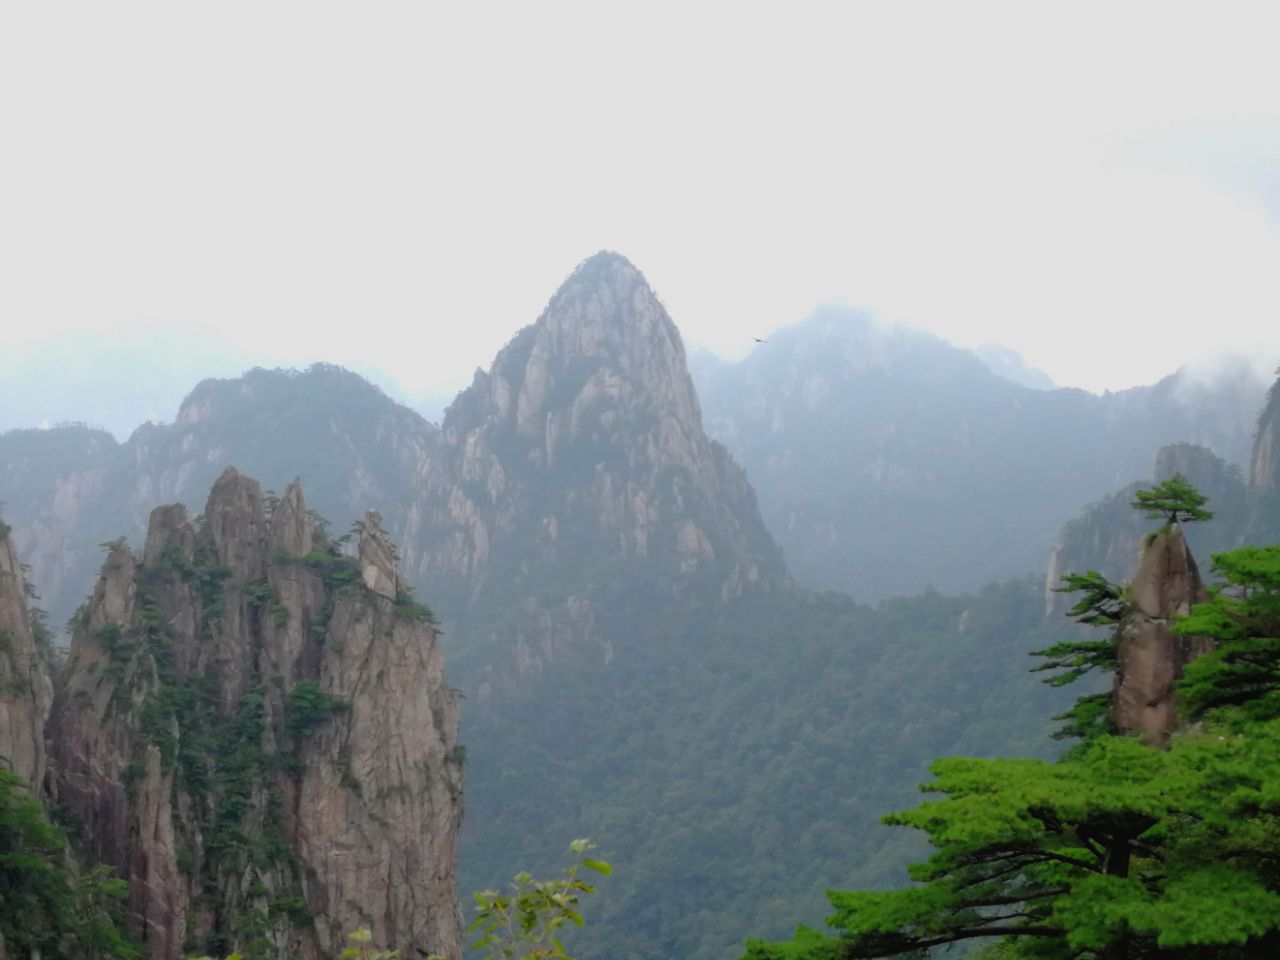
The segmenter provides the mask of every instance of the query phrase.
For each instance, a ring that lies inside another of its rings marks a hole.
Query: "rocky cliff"
[[[146,511],[157,501],[193,502],[227,459],[276,482],[301,474],[316,506],[328,516],[352,515],[378,504],[400,548],[403,576],[430,596],[459,640],[462,666],[475,648],[469,637],[506,646],[523,674],[570,648],[597,658],[610,658],[610,624],[600,619],[602,606],[616,609],[620,584],[633,598],[730,597],[788,582],[781,555],[762,523],[751,486],[723,448],[707,438],[679,333],[638,269],[617,254],[602,253],[584,262],[557,291],[537,321],[522,331],[451,405],[439,429],[345,370],[321,366],[302,372],[254,370],[237,380],[202,382],[187,399],[173,424],[145,425],[123,444],[83,427],[0,435],[0,496],[13,504],[14,520],[59,623],[70,613],[73,585],[88,581],[97,543],[124,536],[139,544],[146,531]]]
[[[437,429],[356,375],[335,367],[317,364],[305,371],[255,369],[234,380],[206,380],[193,389],[170,424],[144,424],[123,444],[104,432],[74,425],[45,430],[20,430],[0,435],[0,501],[5,501],[19,552],[26,561],[56,624],[60,627],[91,585],[99,562],[98,544],[124,536],[137,545],[146,535],[149,514],[155,503],[178,502],[197,508],[228,461],[279,490],[295,476],[306,482],[309,500],[325,517],[358,516],[377,504],[384,512],[388,529],[399,538],[421,474],[432,471]]]
[[[247,957],[334,957],[346,932],[368,924],[379,941],[404,953],[461,955],[453,875],[462,786],[456,712],[430,613],[401,584],[390,543],[375,513],[356,526],[356,557],[346,556],[308,512],[300,486],[292,483],[281,498],[265,498],[257,482],[229,468],[215,482],[202,516],[191,521],[180,505],[153,510],[141,555],[113,542],[91,598],[76,615],[69,661],[58,682],[49,723],[51,797],[82,829],[82,838],[97,859],[115,868],[129,883],[128,913],[151,958],[167,960],[199,951],[219,955],[238,949]]]
[[[1164,744],[1177,725],[1173,687],[1188,662],[1208,650],[1208,642],[1201,638],[1173,635],[1174,618],[1188,615],[1193,605],[1209,600],[1195,561],[1178,524],[1154,533],[1144,547],[1141,560],[1129,588],[1129,609],[1116,632],[1118,661],[1112,703],[1112,718],[1121,732],[1139,734],[1150,744]]]
[[[1267,403],[1259,417],[1251,458],[1249,475],[1250,529],[1256,543],[1272,543],[1280,541],[1280,379],[1271,388]]]
[[[119,512],[106,506],[109,489],[105,483],[109,466],[120,453],[120,447],[107,432],[79,425],[62,425],[51,430],[25,429],[0,434],[0,498],[13,529],[12,538],[15,551],[30,568],[29,580],[35,584],[59,628],[90,586],[99,555],[98,544],[127,532],[110,519]],[[145,527],[145,512],[140,520],[137,532]]]
[[[404,531],[405,563],[455,620],[495,603],[496,592],[521,606],[517,657],[526,672],[564,646],[592,645],[608,658],[608,637],[598,626],[601,593],[625,586],[670,601],[692,593],[726,599],[747,590],[770,589],[787,581],[781,556],[761,522],[750,484],[722,447],[707,438],[678,330],[638,270],[619,254],[601,253],[582,263],[554,296],[536,322],[520,332],[448,410],[441,429],[443,469],[431,474]]]
[[[29,588],[13,547],[10,529],[0,520],[0,761],[29,784],[39,786],[43,781],[45,766],[43,728],[50,704],[51,688],[48,673],[49,639],[41,635],[42,625],[34,619],[28,604]]]

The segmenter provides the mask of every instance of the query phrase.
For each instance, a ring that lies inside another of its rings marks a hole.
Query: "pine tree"
[[[0,942],[3,952],[13,957],[75,958],[79,960],[130,960],[138,955],[137,949],[121,934],[113,918],[114,902],[126,894],[125,884],[102,869],[76,874],[68,864],[66,837],[46,819],[39,803],[28,795],[25,782],[7,770],[0,770]]]
[[[1135,509],[1144,510],[1147,517],[1153,519],[1165,519],[1168,524],[1210,520],[1214,514],[1203,508],[1207,498],[1198,492],[1181,472],[1177,474],[1147,490],[1139,490],[1131,504]]]

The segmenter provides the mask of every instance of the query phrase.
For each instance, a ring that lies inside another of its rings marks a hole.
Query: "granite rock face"
[[[392,601],[410,584],[428,594],[463,649],[486,650],[485,660],[522,677],[563,656],[609,662],[620,623],[607,612],[633,600],[641,609],[703,597],[718,602],[790,583],[781,554],[764,525],[746,475],[706,432],[678,331],[654,291],[630,261],[606,251],[583,262],[555,293],[537,321],[518,333],[450,407],[439,429],[348,372],[320,365],[303,372],[254,370],[235,380],[203,382],[187,398],[173,424],[145,424],[125,444],[85,442],[54,457],[59,431],[0,436],[0,497],[22,506],[14,526],[29,535],[39,556],[58,554],[58,539],[41,525],[51,509],[40,498],[71,474],[80,477],[64,527],[75,542],[50,602],[56,622],[63,623],[90,583],[99,543],[124,535],[136,545],[148,531],[147,512],[157,502],[185,502],[193,516],[211,484],[220,490],[204,521],[216,546],[213,559],[235,580],[260,581],[273,551],[304,556],[312,525],[295,521],[300,505],[215,472],[230,459],[255,476],[305,476],[309,501],[330,517],[363,516],[375,504],[383,512],[376,525],[399,544],[398,559],[375,537],[359,560],[361,578],[371,592]],[[205,655],[223,665],[227,706],[245,691],[235,654],[217,639]],[[147,562],[189,549],[163,532],[142,551]]]
[[[1209,640],[1173,634],[1174,618],[1187,615],[1194,604],[1208,601],[1208,595],[1180,527],[1175,525],[1150,537],[1130,587],[1130,611],[1123,619],[1118,632],[1118,664],[1113,691],[1112,716],[1118,728],[1124,733],[1138,733],[1150,744],[1165,744],[1177,725],[1173,684],[1181,675],[1187,663],[1209,650]]]
[[[360,534],[358,556],[362,579],[367,589],[388,599],[395,600],[400,592],[400,586],[394,550],[387,535],[382,529],[382,517],[377,511],[369,511],[360,525]]]
[[[189,522],[181,506],[154,510],[141,560],[122,543],[112,547],[92,597],[76,623],[69,663],[58,683],[48,727],[51,750],[50,792],[83,826],[94,855],[128,880],[130,923],[154,960],[237,950],[249,957],[332,957],[341,950],[346,932],[366,924],[379,943],[408,955],[432,953],[461,957],[461,931],[454,884],[456,837],[461,817],[462,780],[457,745],[457,716],[430,612],[407,597],[387,596],[364,585],[363,557],[389,545],[374,524],[361,533],[360,561],[344,555],[308,515],[300,486],[292,484],[278,501],[265,502],[257,482],[229,468],[215,483],[200,523]]]
[[[146,536],[151,509],[160,503],[183,503],[194,517],[228,461],[282,493],[291,478],[302,476],[310,505],[328,518],[355,518],[375,505],[384,511],[387,529],[402,539],[406,515],[423,472],[433,470],[437,428],[357,375],[319,363],[304,371],[255,369],[238,378],[197,383],[170,423],[146,423],[123,443],[100,431],[76,425],[0,433],[0,497],[14,531],[15,547],[26,563],[56,626],[64,623],[94,583],[101,558],[98,544],[124,536],[135,546]],[[283,495],[281,506],[287,513],[292,506]],[[274,503],[270,490],[262,491],[265,499]]]
[[[0,522],[0,760],[14,773],[38,789],[43,780],[46,760],[43,730],[51,699],[51,686],[44,657],[38,643],[28,603],[28,587],[23,570],[15,554],[8,528]]]
[[[623,257],[605,251],[584,261],[556,292],[537,321],[516,336],[450,407],[442,425],[438,467],[428,477],[403,539],[405,570],[428,587],[452,620],[487,605],[520,606],[515,647],[519,671],[526,674],[569,649],[608,660],[608,640],[599,623],[600,582],[646,583],[659,601],[676,599],[694,583],[701,594],[728,599],[746,590],[769,590],[789,581],[780,553],[761,522],[752,487],[724,448],[707,437],[678,330],[640,272]]]
[[[1280,423],[1265,422],[1260,431],[1252,454],[1250,470],[1250,483],[1253,488],[1260,491],[1270,491],[1277,485],[1277,466],[1280,461]]]
[[[1267,403],[1259,417],[1249,467],[1249,530],[1251,543],[1272,543],[1280,541],[1280,379],[1269,392]]]

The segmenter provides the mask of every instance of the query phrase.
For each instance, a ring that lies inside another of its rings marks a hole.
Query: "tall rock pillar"
[[[0,757],[12,771],[38,790],[45,773],[45,753],[43,729],[51,698],[51,686],[38,649],[27,602],[27,589],[23,571],[14,553],[6,526],[0,522]]]
[[[1152,536],[1143,553],[1130,590],[1131,609],[1122,622],[1118,638],[1118,662],[1112,704],[1112,717],[1122,733],[1139,733],[1149,744],[1165,744],[1177,725],[1173,686],[1188,662],[1208,650],[1208,640],[1173,634],[1174,617],[1187,615],[1194,604],[1207,601],[1208,595],[1180,527],[1175,524]]]

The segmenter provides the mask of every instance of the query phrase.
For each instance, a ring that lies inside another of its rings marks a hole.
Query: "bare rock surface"
[[[399,580],[394,553],[390,540],[381,526],[382,518],[378,511],[369,511],[360,526],[358,556],[363,582],[371,592],[395,601],[399,590]]]
[[[10,769],[29,784],[38,785],[43,781],[46,761],[43,728],[51,697],[51,685],[34,633],[27,597],[27,584],[24,573],[15,554],[8,528],[0,523],[0,756]]]
[[[781,555],[760,519],[753,490],[726,450],[707,436],[679,332],[641,272],[619,254],[602,252],[583,262],[556,292],[536,322],[518,333],[450,407],[442,424],[439,468],[425,478],[404,563],[416,581],[428,584],[450,620],[466,620],[483,642],[501,633],[515,673],[538,673],[547,662],[562,656],[608,659],[612,655],[600,589],[602,583],[644,583],[656,602],[671,602],[694,588],[712,597],[731,598],[747,590],[769,590],[789,582]],[[520,607],[520,623],[474,627],[489,609]],[[609,571],[590,565],[589,556],[609,557]],[[555,579],[555,596],[537,585]]]
[[[367,518],[358,560],[345,555],[309,517],[301,487],[292,483],[267,517],[258,482],[228,467],[213,487],[202,520],[192,523],[180,506],[153,510],[141,561],[122,542],[112,545],[92,598],[77,619],[68,666],[59,681],[49,722],[51,797],[81,823],[94,855],[127,879],[130,924],[153,960],[171,960],[194,953],[317,960],[338,955],[350,930],[370,925],[379,944],[411,956],[435,953],[459,959],[462,949],[454,876],[462,787],[456,711],[430,612],[395,591],[398,581],[390,542],[375,521]],[[381,580],[366,586],[364,567],[377,566]]]
[[[285,493],[272,513],[270,523],[271,543],[276,550],[295,557],[305,557],[313,548],[312,524],[307,513],[301,485],[296,479],[286,487]]]
[[[1131,612],[1124,618],[1119,632],[1118,663],[1112,706],[1114,720],[1121,731],[1140,734],[1148,743],[1164,744],[1177,725],[1173,685],[1188,662],[1209,649],[1206,639],[1173,634],[1174,617],[1187,615],[1194,604],[1207,601],[1208,595],[1180,527],[1175,525],[1152,536],[1146,546],[1130,588]]]
[[[1269,543],[1280,539],[1280,379],[1269,392],[1267,405],[1260,416],[1249,466],[1250,534],[1254,542]]]

